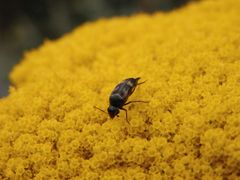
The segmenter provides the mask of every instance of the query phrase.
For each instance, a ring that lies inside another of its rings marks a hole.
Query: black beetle
[[[126,119],[128,123],[128,121],[127,110],[124,108],[122,107],[131,103],[137,102],[148,103],[148,101],[140,101],[142,100],[135,101],[131,101],[127,102],[128,98],[134,91],[137,86],[146,82],[146,81],[139,83],[138,84],[138,80],[141,78],[139,77],[135,78],[129,78],[124,80],[116,86],[112,92],[109,98],[109,104],[110,104],[107,110],[109,115],[112,119],[119,114],[120,110],[124,110],[126,113]],[[93,107],[105,113],[107,113],[106,112],[95,106]]]

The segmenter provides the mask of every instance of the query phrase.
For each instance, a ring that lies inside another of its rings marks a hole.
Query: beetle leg
[[[147,80],[144,81],[139,83],[138,82],[137,86],[142,84],[146,82]]]
[[[125,111],[126,115],[126,120],[129,124],[128,118],[127,111],[127,109],[121,108],[120,109]]]
[[[144,101],[141,100],[137,101],[130,101],[124,104],[124,106],[132,103],[138,102],[145,103],[149,103],[149,101]]]

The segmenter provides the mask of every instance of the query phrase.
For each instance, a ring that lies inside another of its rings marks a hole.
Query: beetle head
[[[115,107],[111,105],[108,107],[108,113],[109,115],[112,119],[119,114],[119,108]]]

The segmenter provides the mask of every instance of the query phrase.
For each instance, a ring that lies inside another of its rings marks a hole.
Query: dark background
[[[13,66],[20,60],[24,51],[29,50],[38,46],[42,43],[44,39],[53,39],[57,38],[63,34],[70,31],[75,27],[87,21],[92,21],[102,17],[110,17],[115,16],[130,15],[141,12],[152,13],[156,11],[170,11],[186,4],[189,0],[7,0],[0,0],[0,97],[6,96],[7,94],[9,84],[8,75]]]

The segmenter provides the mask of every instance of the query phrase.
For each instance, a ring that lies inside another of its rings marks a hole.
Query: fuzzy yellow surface
[[[171,13],[157,13],[153,15],[138,14],[134,16],[109,19],[103,19],[93,23],[87,23],[57,41],[47,41],[39,48],[26,53],[21,63],[15,67],[11,75],[13,86],[8,97],[0,100],[0,178],[21,179],[79,178],[92,179],[165,179],[169,178],[182,179],[220,179],[224,178],[235,179],[240,178],[240,18],[239,13],[240,1],[234,0],[207,0],[191,4]],[[125,78],[139,76],[148,81],[136,89],[130,100],[150,100],[149,104],[132,104],[128,106],[128,112],[130,124],[126,123],[124,111],[120,113],[120,117],[112,120],[105,114],[93,108],[94,104],[105,110],[108,106],[108,98],[115,85]]]

